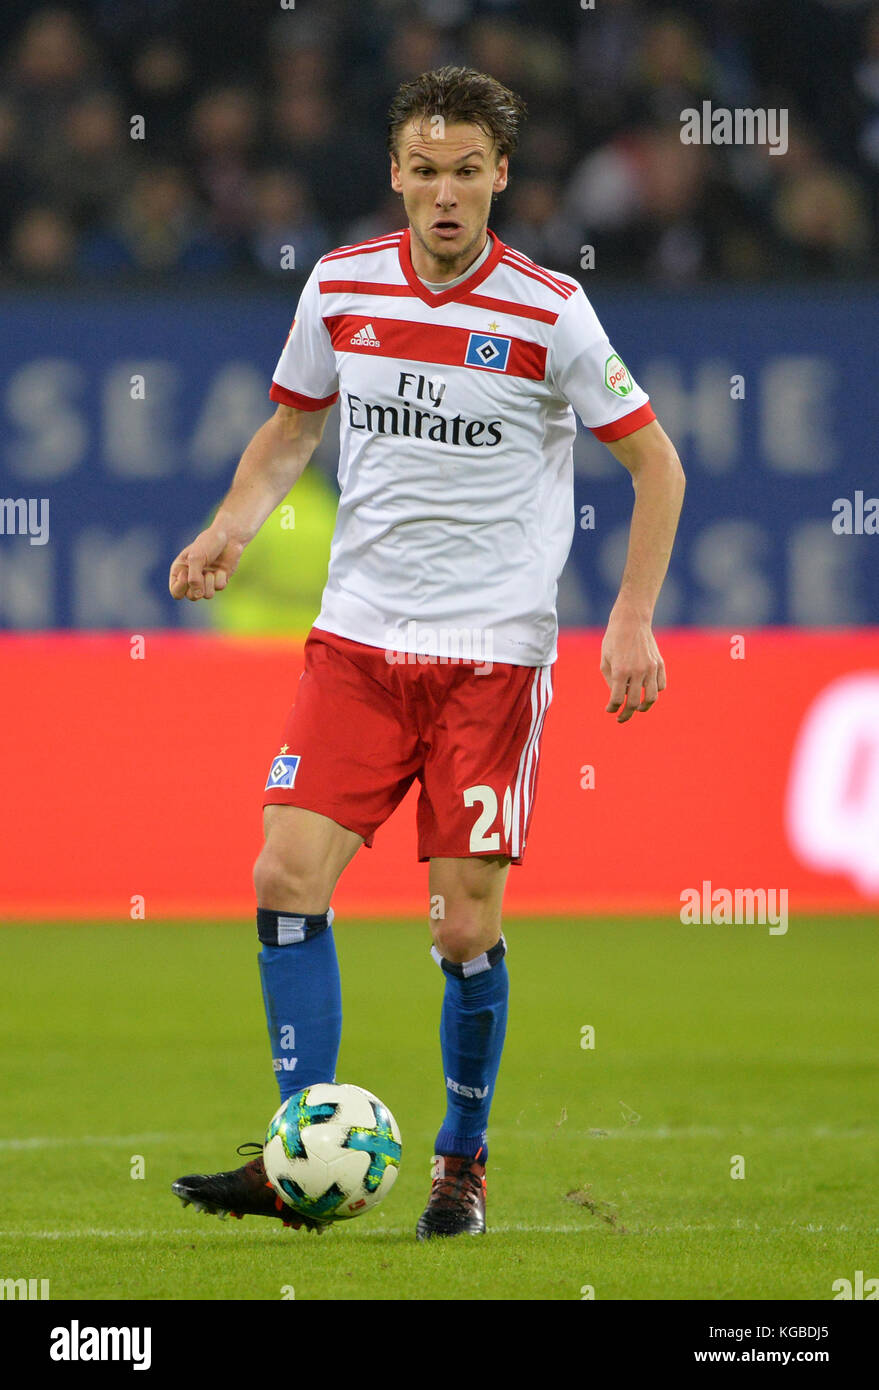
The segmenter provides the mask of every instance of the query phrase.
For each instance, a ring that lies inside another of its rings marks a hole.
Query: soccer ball
[[[297,1091],[282,1104],[268,1125],[263,1148],[266,1176],[282,1201],[298,1213],[324,1222],[356,1217],[381,1201],[393,1186],[401,1158],[401,1135],[393,1115],[375,1095],[353,1084],[319,1083]]]

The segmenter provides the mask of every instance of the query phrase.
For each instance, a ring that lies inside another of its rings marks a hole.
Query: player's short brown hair
[[[513,153],[517,145],[519,124],[526,114],[525,101],[494,78],[473,68],[447,66],[422,74],[413,80],[401,84],[388,111],[388,151],[398,161],[397,143],[400,131],[412,118],[440,116],[447,122],[477,125],[492,138],[499,158]]]

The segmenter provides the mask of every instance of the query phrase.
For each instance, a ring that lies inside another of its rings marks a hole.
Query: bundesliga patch
[[[293,756],[278,755],[273,762],[268,777],[265,790],[280,788],[292,788],[295,783],[295,779],[299,764],[301,759],[299,755]]]
[[[465,365],[504,372],[506,368],[511,346],[511,339],[494,335],[470,332],[465,357]]]

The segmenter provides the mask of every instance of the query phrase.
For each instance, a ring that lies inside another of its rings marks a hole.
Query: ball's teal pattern
[[[302,1128],[328,1121],[336,1114],[337,1106],[331,1103],[308,1105],[309,1088],[305,1088],[289,1098],[285,1105],[273,1119],[269,1126],[265,1139],[265,1145],[277,1134],[281,1138],[285,1153],[290,1160],[307,1158],[301,1135]]]
[[[399,1167],[401,1156],[401,1146],[393,1137],[389,1114],[383,1105],[372,1103],[376,1121],[373,1127],[352,1126],[345,1142],[346,1148],[365,1151],[370,1154],[370,1164],[363,1181],[366,1192],[374,1193],[380,1185],[388,1166]]]
[[[287,1178],[280,1178],[280,1186],[290,1199],[295,1209],[302,1214],[320,1220],[330,1220],[339,1206],[345,1199],[346,1195],[335,1182],[317,1198],[310,1198],[295,1181]]]

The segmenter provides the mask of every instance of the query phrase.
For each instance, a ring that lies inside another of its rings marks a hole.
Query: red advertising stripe
[[[464,366],[471,334],[469,330],[449,326],[429,325],[413,321],[345,314],[323,317],[335,350],[430,364]],[[505,334],[487,335],[510,340],[511,345],[504,375],[543,381],[546,370],[547,349],[539,344]],[[492,370],[474,366],[472,370]]]
[[[813,632],[769,630],[736,635],[682,630],[657,633],[669,681],[653,709],[621,726],[605,710],[608,689],[598,670],[602,632],[563,633],[552,677],[553,697],[541,736],[537,792],[524,863],[511,871],[506,896],[507,913],[655,912],[678,917],[684,893],[724,890],[787,892],[792,925],[797,912],[879,910],[879,863],[874,822],[879,772],[879,631]],[[251,868],[260,847],[262,790],[301,671],[301,644],[147,632],[137,660],[128,634],[0,636],[3,701],[0,741],[4,794],[0,801],[0,918],[129,918],[140,902],[147,919],[249,917],[254,911]],[[367,849],[357,853],[332,898],[337,915],[428,914],[428,874],[416,860],[414,812],[417,784]],[[219,706],[185,697],[194,687],[223,693]]]

